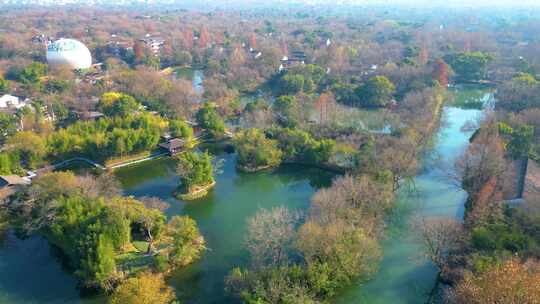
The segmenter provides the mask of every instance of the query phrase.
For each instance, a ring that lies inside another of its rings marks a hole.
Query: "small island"
[[[276,167],[281,164],[283,153],[278,147],[278,142],[275,140],[266,138],[265,134],[260,129],[253,128],[249,129],[243,130],[236,134],[233,141],[235,149],[238,154],[237,169],[243,172],[255,172]]]
[[[208,190],[212,188],[216,184],[213,175],[212,158],[208,152],[198,153],[189,151],[181,154],[177,157],[179,161],[177,171],[180,177],[180,184],[174,194],[178,199],[185,200],[192,200],[203,197],[208,194]]]
[[[34,179],[32,185],[21,190],[19,199],[11,201],[12,220],[18,230],[26,235],[38,232],[52,245],[61,250],[78,279],[82,288],[90,290],[113,291],[116,287],[136,278],[143,271],[146,277],[158,279],[163,275],[197,261],[206,248],[204,237],[200,234],[196,222],[188,216],[174,216],[168,219],[163,211],[168,205],[157,198],[142,198],[138,200],[132,197],[121,196],[119,186],[111,176],[105,173],[96,177],[89,175],[81,177],[70,171],[46,173]]]

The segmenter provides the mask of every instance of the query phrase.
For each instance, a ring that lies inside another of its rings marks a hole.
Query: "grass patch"
[[[146,253],[148,250],[149,243],[145,241],[133,241],[132,243],[136,250],[141,253]]]
[[[130,252],[126,253],[120,254],[115,257],[116,263],[119,269],[126,272],[131,273],[135,273],[149,268],[154,265],[154,258],[152,255],[148,255],[137,252]]]

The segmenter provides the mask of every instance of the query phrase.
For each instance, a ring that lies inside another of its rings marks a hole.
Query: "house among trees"
[[[282,58],[281,63],[279,69],[280,72],[289,68],[293,66],[302,65],[304,65],[306,61],[307,57],[303,51],[293,51],[290,56],[285,56]]]
[[[185,144],[185,140],[178,138],[171,138],[166,141],[162,143],[159,144],[159,148],[160,147],[168,151],[169,154],[172,155],[179,153],[184,148]]]
[[[106,47],[108,52],[114,56],[119,57],[121,57],[129,51],[133,50],[133,41],[129,39],[126,39],[120,38],[116,35],[111,35],[111,39],[107,42]]]
[[[142,42],[143,42],[148,49],[155,55],[159,54],[162,48],[165,43],[164,39],[160,37],[154,37],[150,34],[145,34],[147,35],[143,38],[138,40]]]
[[[104,114],[100,112],[96,111],[76,111],[74,113],[78,119],[87,121],[91,121],[96,120],[102,117],[104,117]]]
[[[29,185],[31,183],[29,179],[14,175],[3,175],[5,176],[0,176],[0,200],[3,200],[8,197],[12,194],[16,192],[18,188],[25,185]]]
[[[20,101],[19,97],[14,96],[7,94],[6,94],[0,97],[0,109],[18,109],[23,107],[26,106],[26,101]]]

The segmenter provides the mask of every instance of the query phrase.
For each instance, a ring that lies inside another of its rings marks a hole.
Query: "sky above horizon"
[[[461,6],[465,7],[472,6],[522,6],[540,6],[540,0],[298,0],[298,2],[313,3],[337,3],[341,2],[343,3],[366,4],[383,4],[418,5],[441,6],[439,5],[448,6]],[[288,2],[287,0],[282,0],[279,2]]]
[[[5,3],[24,3],[29,4],[34,3],[49,4],[82,3],[115,4],[139,3],[156,4],[173,4],[187,5],[200,4],[220,6],[236,5],[263,4],[271,5],[273,3],[289,4],[293,3],[318,4],[365,5],[403,5],[417,7],[461,7],[465,8],[472,7],[510,7],[515,8],[540,7],[540,0],[0,0],[0,4]]]

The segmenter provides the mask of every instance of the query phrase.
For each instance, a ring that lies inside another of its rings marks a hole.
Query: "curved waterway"
[[[481,119],[482,111],[466,107],[462,108],[446,106],[443,113],[442,125],[434,139],[433,148],[427,151],[422,161],[422,169],[415,178],[413,187],[402,187],[398,193],[395,207],[387,221],[386,237],[382,242],[384,256],[378,273],[369,282],[350,287],[334,301],[339,304],[367,303],[372,304],[417,304],[426,303],[435,284],[437,272],[434,266],[422,256],[422,248],[416,237],[417,233],[411,226],[415,218],[428,217],[444,217],[462,220],[464,211],[464,205],[467,195],[455,179],[454,161],[465,151],[474,130],[466,126]],[[457,91],[455,103],[461,105],[471,102],[477,103],[479,99],[484,101],[486,106],[493,101],[493,92],[490,88],[474,86],[461,86],[452,90]],[[478,97],[480,89],[482,97]]]
[[[247,219],[260,209],[283,205],[296,209],[307,209],[311,195],[319,188],[328,186],[334,175],[319,170],[296,166],[284,166],[276,171],[250,174],[237,173],[235,169],[236,156],[232,154],[219,154],[218,158],[222,160],[221,172],[217,177],[217,185],[206,198],[187,203],[175,199],[170,195],[178,183],[178,177],[175,172],[175,162],[171,159],[159,159],[120,169],[116,173],[122,184],[125,194],[137,197],[146,196],[157,196],[169,202],[170,208],[166,211],[167,215],[187,214],[196,220],[209,248],[200,261],[175,273],[169,281],[176,289],[183,304],[238,303],[234,299],[228,298],[224,290],[223,279],[232,267],[246,265],[248,258],[244,245]],[[466,147],[472,131],[461,131],[467,121],[476,119],[482,112],[475,110],[446,107],[444,111],[444,123],[435,138],[433,148],[425,155],[423,169],[415,179],[416,192],[400,191],[395,208],[388,219],[387,237],[383,240],[384,258],[379,271],[372,281],[347,288],[335,302],[343,304],[372,303],[424,303],[434,285],[436,272],[433,266],[421,258],[419,245],[415,240],[415,235],[409,224],[415,216],[441,216],[462,219],[464,202],[466,195],[449,176],[455,160]],[[0,303],[12,304],[105,303],[104,297],[81,298],[76,288],[76,281],[71,273],[63,267],[58,254],[45,240],[36,236],[22,241],[9,232],[0,242]],[[467,87],[460,87],[457,97],[467,99]],[[478,88],[474,88],[471,100],[478,100]],[[486,99],[491,98],[490,91],[485,89]]]

